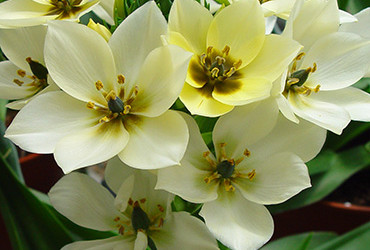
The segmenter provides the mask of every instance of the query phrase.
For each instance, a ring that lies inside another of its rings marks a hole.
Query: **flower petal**
[[[304,46],[306,52],[317,40],[326,35],[337,31],[339,26],[339,13],[338,8],[337,1],[297,1],[297,4],[294,6],[289,19],[284,30],[284,35],[294,39]]]
[[[368,25],[370,22],[370,7],[369,7],[365,9],[356,14],[355,16],[357,19],[357,21],[343,24],[339,27],[339,31],[344,32],[348,32],[357,34],[365,38],[370,39],[370,26]]]
[[[160,231],[154,231],[150,236],[153,240],[155,244],[158,249],[178,249],[180,245],[182,249],[196,249],[209,250],[213,249],[216,250],[218,249],[216,240],[213,237],[202,221],[196,218],[185,212],[176,212],[165,218],[163,226]]]
[[[267,1],[265,2],[261,5],[264,11],[265,16],[274,15],[275,15],[283,19],[287,20],[289,16],[294,4],[297,1],[295,0],[276,0],[272,1]]]
[[[267,209],[263,206],[249,201],[245,199],[237,192],[225,194],[220,198],[215,201],[206,203],[203,206],[200,214],[205,220],[206,225],[219,241],[230,248],[238,250],[251,249],[256,249],[260,247],[270,239],[273,233],[273,221],[271,216]]]
[[[121,152],[126,145],[129,139],[129,135],[120,119],[116,119],[107,123],[97,124],[88,128],[71,133],[62,138],[57,144],[54,152],[55,160],[65,173],[87,166],[103,162],[110,159]]]
[[[37,61],[43,65],[45,65],[44,60],[44,44],[47,26],[33,26],[35,27],[30,27],[14,29],[0,29],[0,45],[2,50],[9,60],[11,61],[20,68],[28,72],[32,72],[26,60],[29,56],[33,61]]]
[[[105,231],[114,230],[116,223],[113,218],[123,216],[114,208],[114,199],[108,190],[93,180],[93,179],[86,175],[78,173],[72,173],[65,176],[56,183],[52,188],[49,193],[50,200],[54,208],[59,212],[75,223],[81,226],[97,230]]]
[[[300,44],[293,40],[288,38],[276,35],[268,35],[265,40],[260,52],[252,62],[242,69],[240,71],[242,74],[251,78],[256,77],[262,77],[268,79],[272,82],[281,75],[295,57],[301,48]]]
[[[303,161],[297,156],[291,153],[280,153],[264,159],[259,162],[255,162],[247,166],[250,171],[254,168],[256,175],[251,181],[247,178],[237,178],[232,182],[240,191],[245,198],[256,203],[268,205],[281,203],[295,195],[304,189],[310,187],[310,179],[307,168]]]
[[[332,91],[320,91],[311,97],[312,98],[329,102],[341,107],[345,109],[349,113],[351,120],[364,121],[370,121],[370,94],[354,87],[348,87],[343,89]]]
[[[347,126],[351,119],[347,111],[343,108],[334,104],[329,103],[324,100],[316,100],[313,98],[307,97],[301,94],[289,93],[288,100],[295,114],[317,125],[333,132],[337,134],[341,134],[342,130]]]
[[[295,116],[294,112],[290,106],[290,105],[287,99],[281,94],[277,96],[276,97],[276,101],[280,111],[286,118],[293,122],[298,123],[299,123],[299,121],[297,117]]]
[[[306,86],[315,87],[319,84],[320,86],[320,90],[333,90],[343,88],[353,84],[363,77],[369,68],[370,64],[369,60],[370,54],[370,41],[366,40],[355,34],[340,32],[338,32],[324,37],[317,41],[307,53],[303,60],[302,64],[300,68],[312,67],[313,63],[317,63],[317,70],[309,76]]]
[[[305,162],[306,162],[314,158],[320,151],[326,139],[326,130],[322,128],[304,120],[300,120],[299,124],[294,123],[286,119],[281,115],[280,115],[273,130],[261,140],[257,141],[254,145],[250,145],[249,149],[251,153],[250,160],[257,161],[262,161],[271,155],[282,152],[290,152],[295,154],[301,158]]]
[[[153,117],[160,115],[170,108],[177,98],[182,90],[187,72],[187,67],[191,58],[191,54],[178,47],[173,45],[163,46],[152,51],[146,59],[140,71],[137,82],[138,91],[138,95],[132,103],[130,113]]]
[[[242,61],[241,68],[248,64],[256,57],[263,45],[265,37],[265,25],[264,16],[260,4],[256,1],[237,1],[226,7],[215,16],[209,28],[207,39],[207,47],[212,46],[220,51],[222,51],[226,45],[230,47],[230,55],[237,60],[241,59]]]
[[[27,84],[33,81],[27,78],[21,77],[18,73],[19,68],[10,61],[2,61],[0,64],[0,88],[1,90],[0,94],[0,98],[3,99],[11,100],[24,98],[35,93],[31,86],[27,86]],[[20,80],[24,82],[21,87],[13,81]]]
[[[117,194],[124,180],[125,180],[129,177],[134,174],[134,168],[128,167],[120,160],[118,156],[117,156],[108,161],[105,171],[105,175],[104,177],[109,187],[113,192]]]
[[[234,107],[230,105],[224,104],[216,100],[211,96],[203,95],[201,90],[193,87],[186,83],[185,84],[179,97],[186,107],[193,115],[195,114],[210,117],[214,117],[222,115],[232,110]]]
[[[49,23],[48,28],[45,45],[45,59],[47,67],[51,76],[59,87],[72,96],[83,101],[94,101],[102,105],[106,106],[106,101],[103,96],[96,88],[95,83],[100,80],[104,85],[105,91],[115,90],[116,72],[112,53],[104,38],[94,31],[86,26],[72,22],[64,21],[54,21]]]
[[[205,8],[197,2],[189,0],[175,0],[170,11],[168,24],[170,33],[169,34],[169,43],[174,44],[181,46],[184,42],[178,43],[177,36],[172,36],[176,33],[171,33],[174,32],[179,33],[186,41],[188,45],[187,48],[183,47],[183,48],[195,53],[198,54],[205,52],[206,48],[206,38],[208,29],[213,18],[212,14]]]
[[[80,130],[88,127],[97,122],[99,118],[97,113],[87,109],[86,104],[75,99],[60,91],[49,92],[39,96],[33,100],[20,111],[6,131],[6,136],[23,149],[30,152],[41,153],[53,153],[57,143],[60,139],[73,131]]]
[[[130,139],[123,151],[119,155],[120,159],[125,163],[135,168],[144,169],[155,169],[177,165],[183,156],[187,145],[189,136],[185,121],[183,119],[180,115],[173,111],[170,110],[155,118],[138,117],[131,121],[126,121],[125,126],[130,135]]]
[[[114,15],[114,0],[101,0],[98,5],[95,5],[92,10],[102,19],[106,21],[108,24],[112,25],[116,24],[115,23],[113,19]]]
[[[145,250],[147,248],[148,244],[148,240],[147,236],[144,232],[138,231],[136,237],[135,243],[134,250]]]
[[[49,3],[49,5],[41,4],[36,1],[28,0],[9,0],[1,3],[0,8],[0,27],[5,28],[12,28],[37,25],[45,23],[49,20],[54,19],[58,16],[56,15],[44,15],[48,13],[51,6]]]
[[[154,1],[149,1],[131,14],[122,22],[113,34],[109,41],[109,45],[113,52],[117,69],[117,73],[125,76],[126,80],[125,84],[131,89],[138,83],[137,79],[140,69],[149,53],[154,49],[162,45],[161,39],[161,35],[165,35],[167,27],[166,21],[158,7],[156,5]]]
[[[247,145],[252,145],[268,134],[273,128],[276,122],[278,111],[277,106],[272,98],[259,103],[244,106],[236,108],[228,114],[223,116],[217,121],[213,131],[213,140],[215,147],[217,158],[220,154],[220,143],[226,143],[226,154],[231,158],[240,158]]]
[[[135,236],[128,236],[122,237],[121,235],[119,236],[112,237],[105,239],[94,240],[82,241],[78,241],[67,245],[62,248],[62,250],[82,250],[80,249],[89,250],[111,250],[128,249],[132,249],[134,248]]]

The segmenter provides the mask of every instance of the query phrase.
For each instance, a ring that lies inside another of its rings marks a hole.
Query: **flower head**
[[[162,46],[160,36],[166,33],[166,21],[154,2],[149,2],[128,17],[119,27],[107,43],[99,34],[87,27],[76,23],[61,21],[54,21],[49,24],[46,42],[46,63],[50,74],[57,84],[65,92],[52,92],[41,96],[29,104],[23,112],[19,113],[7,131],[6,136],[26,150],[41,153],[54,153],[57,162],[65,172],[107,160],[118,154],[121,159],[130,166],[141,168],[157,168],[171,166],[178,163],[182,157],[186,148],[188,137],[187,127],[182,117],[173,111],[167,111],[176,99],[183,85],[190,54],[175,46]]]
[[[279,76],[290,61],[294,58],[294,54],[300,48],[299,44],[292,40],[275,35],[265,36],[265,25],[264,16],[259,2],[254,0],[237,1],[221,10],[213,17],[211,13],[197,2],[189,0],[176,0],[171,9],[169,17],[169,32],[168,39],[169,43],[178,45],[194,54],[190,62],[185,86],[181,93],[180,98],[191,113],[207,116],[218,116],[229,112],[236,105],[242,105],[268,97],[272,81]]]

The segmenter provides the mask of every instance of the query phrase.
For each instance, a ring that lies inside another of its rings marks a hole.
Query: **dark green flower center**
[[[141,229],[142,230],[146,231],[149,228],[150,224],[150,220],[147,214],[141,208],[138,202],[136,201],[133,206],[133,211],[131,216],[131,220],[132,226],[136,232]]]
[[[109,99],[108,104],[109,110],[113,112],[114,113],[119,113],[117,114],[123,113],[124,109],[125,109],[124,106],[125,106],[122,100],[117,96],[116,96],[113,98]]]
[[[217,171],[222,177],[223,178],[229,178],[233,175],[235,167],[235,165],[234,161],[230,160],[225,160],[223,161],[218,163],[217,166]]]

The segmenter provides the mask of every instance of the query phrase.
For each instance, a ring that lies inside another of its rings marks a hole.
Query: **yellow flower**
[[[169,29],[168,40],[170,44],[175,44],[194,54],[190,62],[186,83],[180,95],[181,100],[191,113],[213,117],[227,113],[237,105],[242,105],[269,97],[272,82],[283,72],[300,48],[299,44],[291,39],[275,35],[265,36],[265,28],[264,15],[258,0],[247,0],[235,2],[219,12],[213,17],[209,11],[193,0],[175,0],[169,15]]]

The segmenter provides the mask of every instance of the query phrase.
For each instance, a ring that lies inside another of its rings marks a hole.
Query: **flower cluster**
[[[66,245],[64,249],[218,249],[217,240],[232,249],[257,249],[267,242],[273,234],[273,219],[264,205],[280,204],[311,185],[306,163],[319,153],[325,141],[327,130],[340,134],[351,120],[370,121],[370,94],[351,86],[370,73],[370,45],[368,25],[369,9],[355,16],[339,10],[336,0],[273,0],[269,1],[237,0],[226,6],[213,3],[210,11],[208,1],[175,0],[166,19],[154,1],[148,1],[121,21],[117,17],[119,1],[95,0],[8,0],[0,5],[0,46],[8,60],[0,63],[0,98],[12,100],[7,107],[20,110],[4,135],[23,149],[37,153],[52,153],[66,175],[51,189],[49,195],[52,205],[62,214],[79,225],[97,230],[115,232],[116,236],[106,239],[76,242]],[[110,189],[104,187],[84,174],[73,172],[78,169],[107,161],[105,179]],[[202,204],[197,218],[185,212],[175,212],[170,207],[176,195],[189,202]],[[90,21],[88,25],[79,24],[79,17],[92,9],[103,20],[105,26]],[[217,120],[206,143],[194,115],[206,123]],[[282,34],[270,34],[277,17],[287,20]]]

